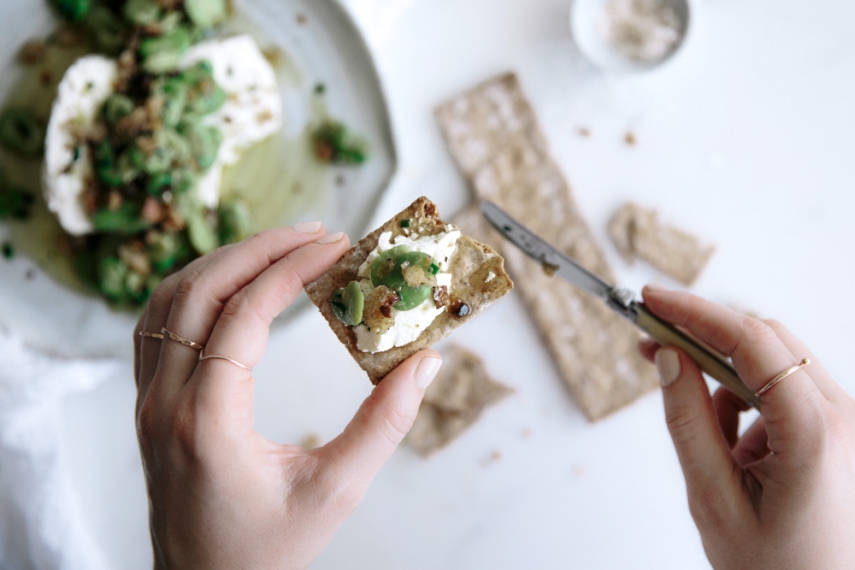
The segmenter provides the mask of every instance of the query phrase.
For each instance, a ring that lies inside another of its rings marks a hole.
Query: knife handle
[[[632,302],[631,309],[636,317],[635,324],[650,335],[655,340],[665,346],[675,346],[686,352],[698,365],[704,372],[755,408],[760,409],[760,400],[751,389],[747,387],[730,364],[721,357],[703,346],[697,341],[678,329],[673,325],[655,316],[642,302]]]

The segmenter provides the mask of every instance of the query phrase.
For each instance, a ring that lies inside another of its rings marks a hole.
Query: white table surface
[[[614,209],[628,198],[660,209],[665,219],[692,229],[719,248],[694,290],[702,295],[784,321],[810,345],[851,394],[855,392],[850,360],[855,314],[850,290],[855,274],[851,245],[855,243],[855,3],[845,0],[818,3],[789,0],[694,0],[691,35],[682,51],[663,69],[636,76],[603,76],[580,59],[568,34],[568,0],[345,0],[367,35],[385,82],[400,150],[401,168],[376,219],[380,221],[423,193],[432,197],[447,215],[462,209],[470,197],[444,146],[431,112],[438,103],[501,71],[517,70],[584,213],[604,245],[623,284],[637,288],[649,280],[674,285],[642,266],[626,267],[605,239],[605,223]],[[596,425],[588,424],[569,396],[515,293],[458,332],[453,339],[484,356],[494,376],[516,389],[516,395],[486,413],[481,421],[448,449],[426,462],[403,448],[390,461],[363,502],[313,567],[319,569],[689,569],[709,567],[686,505],[684,482],[662,418],[660,395],[655,393]],[[145,495],[132,422],[134,386],[129,377],[66,399],[63,448],[91,528],[117,570],[150,568]],[[314,432],[325,441],[339,433],[371,386],[316,313],[308,313],[273,335],[265,360],[257,368],[256,414],[258,429],[273,440],[295,442]],[[622,141],[629,129],[639,142],[631,148]],[[575,133],[580,126],[592,131],[586,140]]]

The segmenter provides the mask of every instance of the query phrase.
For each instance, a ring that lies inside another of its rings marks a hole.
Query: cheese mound
[[[226,92],[226,101],[218,110],[203,118],[203,124],[217,128],[224,137],[213,166],[197,181],[196,191],[202,203],[210,208],[217,207],[223,167],[235,164],[246,149],[282,129],[282,102],[274,71],[251,36],[244,35],[204,42],[190,48],[181,59],[178,69],[186,69],[203,60],[211,62],[214,80]],[[113,92],[118,73],[117,61],[101,56],[94,55],[80,58],[66,72],[58,87],[58,95],[53,107],[47,131],[43,185],[48,206],[58,217],[63,228],[72,235],[83,235],[95,231],[82,201],[87,181],[94,176],[93,159],[86,145],[78,146],[77,135],[92,127],[103,104]]]
[[[456,250],[456,244],[461,235],[460,231],[448,225],[443,232],[435,235],[423,236],[412,234],[408,236],[400,235],[393,238],[391,232],[385,232],[379,237],[378,245],[368,256],[357,272],[362,279],[359,283],[367,297],[374,288],[370,277],[371,265],[384,252],[397,246],[406,246],[412,251],[417,251],[430,255],[439,268],[436,278],[437,286],[445,286],[451,293],[452,276],[449,271],[450,261]],[[375,353],[406,345],[416,340],[438,315],[445,311],[445,307],[436,308],[433,298],[429,298],[417,307],[408,311],[395,311],[393,326],[383,334],[374,333],[366,325],[361,324],[353,328],[357,338],[357,348],[363,352]]]

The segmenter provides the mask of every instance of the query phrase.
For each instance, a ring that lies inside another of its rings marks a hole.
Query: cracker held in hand
[[[511,290],[514,286],[504,269],[504,259],[492,249],[459,233],[458,229],[442,221],[434,204],[424,196],[352,247],[325,275],[306,286],[306,292],[327,320],[333,330],[375,385],[408,357],[440,340]]]
[[[491,200],[542,237],[606,281],[615,280],[602,251],[575,202],[568,184],[549,152],[545,137],[515,75],[507,74],[489,81],[441,106],[437,116],[450,150],[478,199]],[[540,265],[496,235],[475,209],[468,216],[470,225],[464,227],[492,245],[503,254],[533,318],[537,324],[567,385],[588,419],[592,421],[602,418],[657,387],[658,381],[654,368],[641,357],[636,346],[641,335],[633,325],[612,311],[599,299],[558,278],[546,274]]]

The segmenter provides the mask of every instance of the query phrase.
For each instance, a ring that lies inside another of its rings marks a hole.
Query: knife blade
[[[632,322],[662,345],[679,347],[692,357],[703,371],[755,408],[760,409],[760,399],[740,378],[727,359],[688,335],[673,325],[657,317],[641,302],[636,300],[633,292],[608,283],[541,238],[492,202],[484,201],[481,205],[481,211],[486,220],[508,240],[529,256],[540,263],[547,274],[563,278],[572,284],[600,298],[611,308]]]

